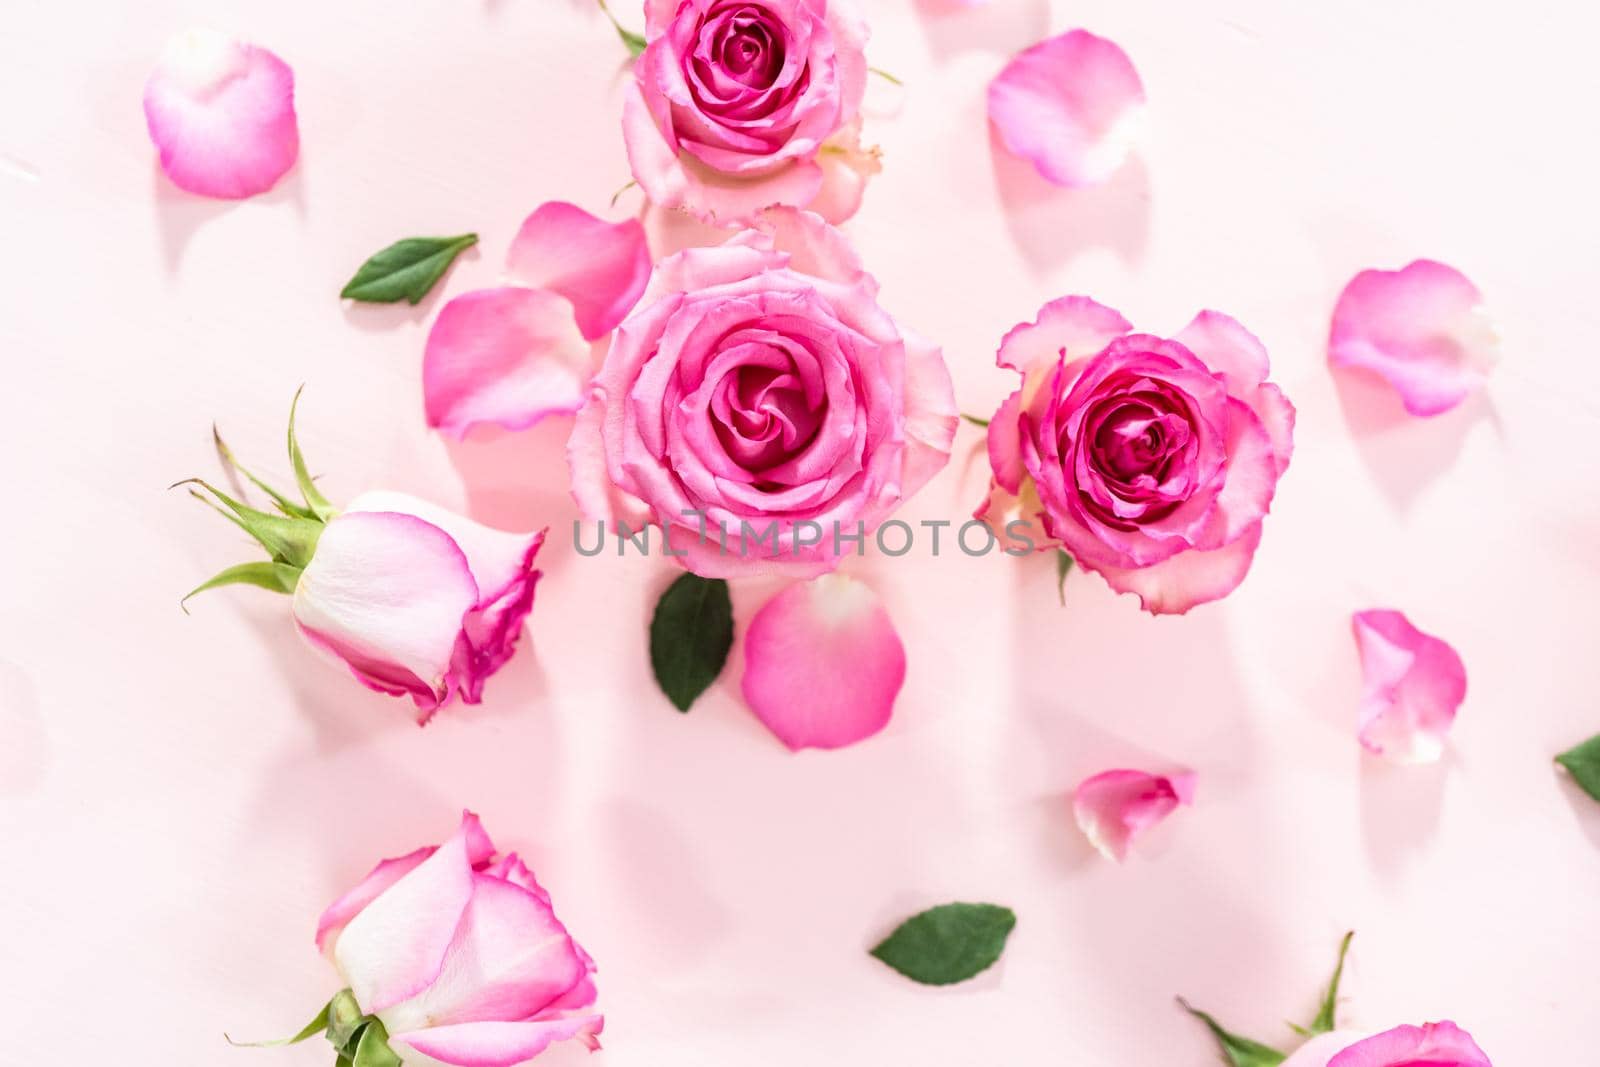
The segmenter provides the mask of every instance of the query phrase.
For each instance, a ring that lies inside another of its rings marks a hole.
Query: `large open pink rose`
[[[950,378],[939,348],[903,330],[876,303],[877,284],[863,270],[841,235],[812,214],[781,208],[764,214],[759,229],[742,232],[719,247],[689,249],[658,264],[644,303],[621,325],[574,428],[569,448],[575,495],[585,514],[594,519],[651,519],[662,526],[685,567],[710,578],[777,569],[796,577],[829,571],[849,545],[834,536],[870,533],[947,462],[957,420]]]
[[[1217,312],[1203,311],[1172,340],[1135,332],[1120,314],[1087,298],[1073,296],[1046,304],[1036,321],[1015,327],[1002,342],[997,362],[1020,373],[1023,385],[1000,406],[988,428],[988,448],[993,474],[991,495],[976,513],[997,529],[1040,548],[1061,547],[1120,592],[1134,592],[1151,613],[1179,613],[1233,591],[1250,566],[1272,498],[1291,457],[1294,408],[1278,388],[1266,380],[1270,367],[1264,346],[1238,322]]]
[[[875,155],[860,149],[858,114],[866,85],[865,25],[848,0],[646,0],[647,47],[634,66],[636,77],[625,102],[624,137],[635,177],[650,199],[663,206],[682,207],[705,220],[729,224],[746,221],[761,209],[776,204],[810,207],[835,222],[855,213],[866,177],[877,170]]]

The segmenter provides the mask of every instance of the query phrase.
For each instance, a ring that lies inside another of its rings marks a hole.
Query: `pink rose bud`
[[[1285,1060],[1281,1067],[1474,1067],[1492,1067],[1491,1061],[1466,1032],[1449,1021],[1415,1026],[1402,1026],[1370,1037],[1346,1031],[1336,1031],[1314,1037]]]

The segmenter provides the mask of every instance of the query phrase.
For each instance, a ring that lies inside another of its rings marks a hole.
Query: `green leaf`
[[[647,46],[647,42],[644,36],[636,32],[625,29],[612,13],[604,0],[597,0],[600,8],[612,23],[619,37],[628,49],[632,58],[636,58],[643,53]]]
[[[931,908],[904,921],[882,942],[871,950],[871,955],[912,980],[929,985],[946,985],[968,980],[997,962],[1017,921],[1012,909],[991,904],[951,903]]]
[[[315,485],[297,441],[295,429],[295,421],[298,402],[304,388],[303,384],[297,391],[291,405],[287,435],[288,449],[297,484],[308,507],[317,518],[325,522],[333,517],[336,511]]]
[[[1319,1011],[1309,1027],[1310,1036],[1330,1032],[1336,1029],[1336,1017],[1338,994],[1346,959],[1355,932],[1351,931],[1346,934],[1341,942],[1336,967]]]
[[[341,291],[340,297],[368,303],[394,303],[404,299],[414,306],[422,300],[462,252],[476,244],[478,239],[475,232],[451,237],[423,237],[402,239],[374,254],[363,263]]]
[[[301,572],[301,568],[273,561],[252,561],[227,568],[212,578],[198,586],[183,597],[180,604],[185,604],[188,600],[202,592],[212,589],[235,584],[247,584],[286,594],[293,594]]]
[[[202,479],[191,478],[174,485],[200,485],[226,507],[219,507],[192,489],[191,494],[212,505],[221,513],[243,529],[269,552],[274,561],[302,568],[309,563],[324,527],[321,521],[267,513],[241,503]]]
[[[1061,605],[1065,607],[1065,582],[1074,565],[1073,557],[1063,549],[1057,548],[1056,564],[1058,595]]]
[[[961,418],[970,423],[981,428],[987,428],[990,424],[991,420],[963,413]]]
[[[402,1060],[392,1050],[387,1041],[387,1033],[382,1021],[372,1017],[363,1029],[352,1060],[354,1067],[400,1067]]]
[[[1556,757],[1556,761],[1570,773],[1576,783],[1590,796],[1600,802],[1600,734]]]
[[[293,1036],[281,1039],[256,1042],[236,1042],[230,1037],[224,1035],[229,1044],[239,1047],[254,1047],[261,1048],[286,1046],[301,1042],[325,1030],[328,1026],[332,1001],[330,1000],[306,1026]]]
[[[1210,1015],[1193,1007],[1181,997],[1177,1000],[1183,1008],[1206,1025],[1218,1042],[1226,1062],[1235,1067],[1275,1067],[1287,1058],[1286,1054],[1263,1044],[1227,1031]]]
[[[673,582],[657,603],[650,627],[650,653],[653,672],[661,689],[679,712],[687,712],[696,699],[711,685],[723,668],[733,640],[732,608],[726,581],[686,573]]]
[[[220,436],[220,433],[214,423],[213,428],[214,445],[224,464],[236,471],[267,494],[282,513],[294,517],[311,519],[317,517],[310,510],[295,503],[273,487],[242,466]]]

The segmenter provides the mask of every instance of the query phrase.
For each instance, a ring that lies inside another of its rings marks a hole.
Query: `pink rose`
[[[810,207],[837,223],[855,212],[866,178],[877,169],[875,154],[860,150],[858,117],[868,70],[863,50],[868,30],[848,0],[645,0],[647,48],[635,63],[635,78],[624,103],[624,135],[633,173],[646,194],[659,205],[684,208],[709,222],[745,222],[762,208],[776,204]]]
[[[949,375],[938,348],[902,330],[876,303],[877,287],[838,232],[813,215],[783,208],[763,214],[760,230],[745,231],[719,247],[691,249],[658,263],[646,300],[619,329],[574,428],[569,447],[575,495],[585,515],[605,521],[625,507],[660,524],[683,565],[704,577],[732,576],[784,566],[791,577],[827,572],[849,545],[833,535],[869,533],[948,461],[957,418]]]
[[[1294,407],[1268,378],[1268,355],[1259,341],[1231,317],[1204,310],[1173,340],[1135,332],[1120,314],[1084,297],[1065,297],[1044,306],[1036,322],[1016,326],[1002,342],[997,362],[1020,373],[1023,385],[1000,406],[988,428],[988,448],[993,474],[990,497],[976,514],[1013,539],[1042,548],[1060,547],[1118,591],[1136,593],[1151,613],[1180,613],[1234,590],[1248,570],[1279,478],[1291,460]]]
[[[1417,1026],[1403,1026],[1369,1037],[1356,1033],[1337,1031],[1320,1035],[1307,1042],[1283,1063],[1282,1067],[1431,1067],[1492,1067],[1492,1063],[1467,1032],[1448,1021]]]
[[[595,1003],[594,964],[554,914],[550,897],[514,852],[499,857],[475,815],[468,812],[449,841],[379,863],[363,881],[332,904],[319,921],[316,943],[332,958],[364,1019],[380,1021],[389,1044],[406,1064],[435,1062],[466,1067],[508,1067],[531,1060],[553,1042],[574,1038],[595,1050],[604,1017],[590,1010]]]

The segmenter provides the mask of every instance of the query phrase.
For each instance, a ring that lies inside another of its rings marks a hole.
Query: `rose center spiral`
[[[741,365],[722,379],[713,403],[713,423],[721,445],[740,467],[756,475],[783,464],[805,450],[815,437],[826,409],[825,402],[814,396],[794,366],[772,366],[764,362]]]

